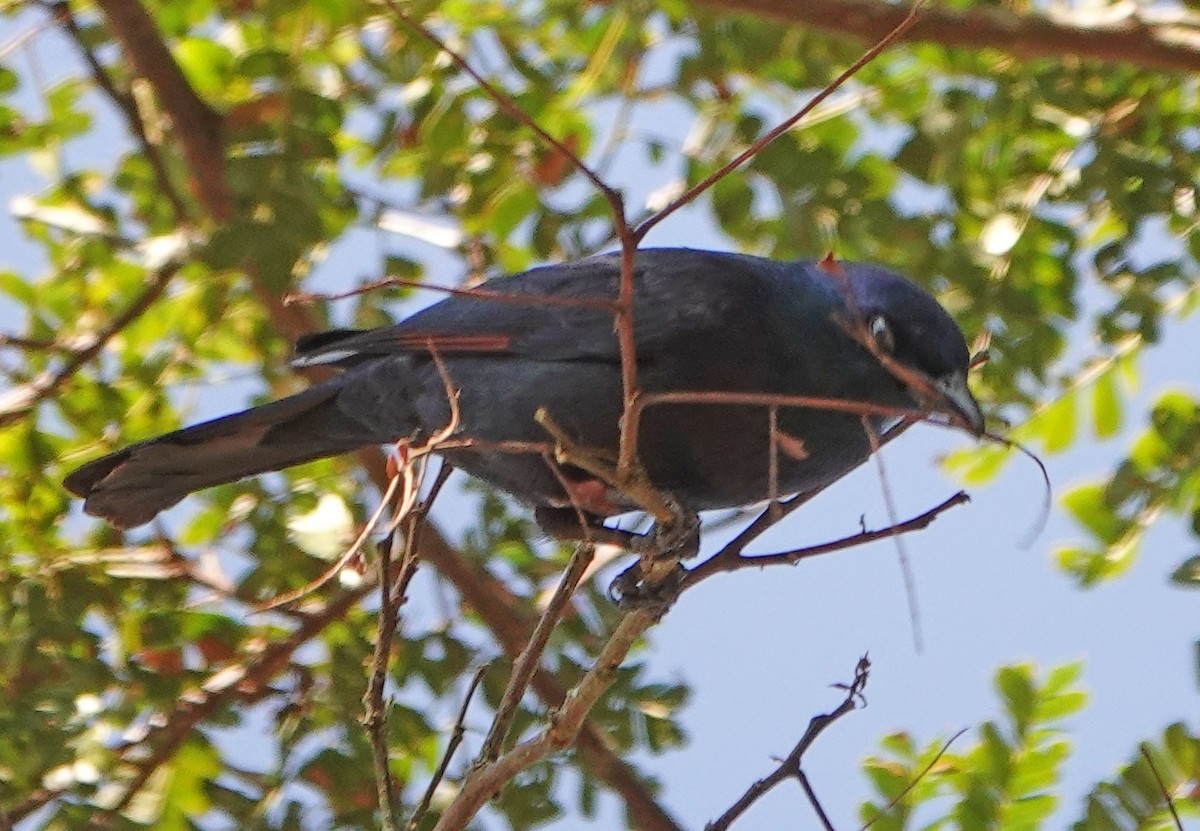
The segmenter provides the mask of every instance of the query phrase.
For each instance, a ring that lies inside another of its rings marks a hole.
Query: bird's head
[[[879,267],[857,263],[836,263],[831,266],[842,273],[831,275],[849,287],[853,301],[851,310],[862,324],[856,329],[861,340],[869,340],[872,349],[896,379],[916,401],[928,409],[950,416],[977,436],[985,432],[984,416],[967,383],[970,358],[965,338],[956,323],[934,298],[903,276]]]

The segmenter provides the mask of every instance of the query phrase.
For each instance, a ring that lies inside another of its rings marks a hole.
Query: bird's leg
[[[625,534],[620,544],[627,550],[640,555],[639,561],[618,577],[610,587],[610,597],[623,608],[645,608],[662,615],[673,603],[678,596],[684,571],[679,560],[697,555],[699,547],[699,517],[671,497],[658,491],[640,466],[635,465],[631,471],[621,471],[608,453],[578,446],[544,409],[539,409],[535,416],[538,422],[555,440],[555,460],[560,464],[568,464],[587,473],[621,493],[654,517],[655,525],[650,535]],[[580,530],[577,517],[574,526],[576,533]]]

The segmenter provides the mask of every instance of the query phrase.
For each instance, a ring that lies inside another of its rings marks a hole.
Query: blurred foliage
[[[864,768],[878,796],[861,807],[861,818],[873,828],[889,831],[914,828],[971,831],[998,828],[1021,831],[1050,827],[1047,821],[1060,802],[1056,794],[1070,750],[1066,721],[1082,709],[1088,696],[1078,688],[1079,664],[1056,667],[1039,680],[1029,665],[1003,667],[994,680],[1004,708],[1003,718],[980,725],[973,744],[965,750],[956,749],[962,738],[939,740],[922,747],[910,736],[901,732],[884,738],[881,755],[868,758]],[[1200,803],[1196,799],[1200,778],[1200,736],[1180,723],[1168,726],[1159,740],[1141,745],[1137,756],[1110,781],[1099,783],[1087,797],[1074,831],[1166,831],[1175,827],[1168,796],[1183,820],[1200,818]]]
[[[283,369],[289,345],[267,296],[332,285],[323,265],[354,257],[359,276],[337,271],[335,289],[388,274],[447,282],[582,255],[613,245],[606,205],[566,162],[488,98],[469,77],[375,5],[355,0],[152,1],[147,4],[188,80],[223,122],[232,218],[212,223],[170,119],[123,58],[95,7],[76,7],[76,43],[42,4],[4,3],[5,48],[0,49],[0,159],[23,156],[38,185],[11,206],[24,231],[10,255],[28,265],[0,268],[0,310],[10,326],[0,364],[12,391],[38,385],[132,306],[166,253],[186,261],[161,296],[48,393],[9,413],[0,432],[0,803],[19,817],[41,805],[44,827],[76,829],[103,808],[113,828],[193,829],[200,822],[261,829],[378,828],[369,746],[358,721],[375,615],[353,602],[254,684],[229,682],[311,619],[308,612],[249,614],[258,602],[303,586],[326,570],[293,530],[330,493],[361,523],[375,498],[345,458],[204,492],[158,525],[126,536],[82,518],[58,482],[76,463],[240,399],[249,404],[299,388]],[[1087,540],[1060,553],[1061,564],[1089,584],[1127,568],[1147,525],[1164,513],[1186,517],[1200,537],[1200,417],[1194,384],[1160,396],[1148,415],[1130,410],[1138,359],[1194,301],[1200,108],[1196,80],[1122,64],[1016,59],[994,50],[945,49],[929,43],[894,46],[809,118],[692,208],[743,249],[779,257],[837,255],[886,263],[929,285],[969,332],[990,332],[992,357],[974,381],[995,416],[1021,423],[1014,435],[1052,453],[1073,445],[1085,424],[1101,439],[1143,425],[1119,468],[1063,497]],[[860,43],[745,16],[717,16],[676,1],[615,3],[422,1],[406,3],[542,125],[602,171],[632,169],[631,214],[667,189],[708,176],[860,55]],[[1026,668],[1008,668],[997,679],[1007,710],[970,751],[945,756],[876,828],[907,827],[914,808],[942,799],[945,826],[1023,828],[1044,825],[1066,748],[1057,723],[1081,704],[1070,668],[1037,682]],[[417,799],[439,757],[471,667],[497,652],[491,632],[443,586],[440,603],[407,616],[392,668],[391,761],[407,806]],[[461,545],[531,610],[567,558],[497,496],[485,495]],[[592,719],[617,753],[662,752],[687,740],[674,716],[687,694],[635,663],[623,668]],[[591,814],[604,783],[585,768],[553,761],[531,769],[490,808],[505,826],[523,829],[565,814]],[[546,664],[568,685],[593,658],[617,614],[601,590],[590,584],[552,643]],[[1163,816],[1138,762],[1095,793],[1080,828],[1157,827]],[[209,686],[211,707],[128,802],[122,798],[146,757],[124,753]],[[933,756],[896,736],[868,769],[884,804]],[[308,310],[337,325],[379,325],[409,294],[389,289]],[[1169,783],[1196,782],[1196,739],[1177,725],[1151,750]],[[89,49],[143,118],[158,168],[81,59]],[[247,769],[236,752],[246,731],[269,736],[265,768]],[[994,474],[1005,455],[987,448],[957,460],[972,480]],[[498,664],[486,673],[482,707],[496,705],[505,675]],[[534,729],[542,715],[532,701],[516,720],[517,734]],[[1180,585],[1200,584],[1195,557],[1173,572]],[[47,68],[18,46],[33,38]],[[320,591],[331,603],[355,586]]]

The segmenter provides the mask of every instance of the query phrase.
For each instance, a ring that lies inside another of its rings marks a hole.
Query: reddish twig
[[[731,172],[758,154],[764,148],[788,131],[829,97],[913,26],[921,15],[926,0],[917,0],[907,11],[900,21],[884,34],[856,61],[827,85],[799,110],[751,144],[745,151],[673,200],[668,205],[640,224],[633,233],[635,241],[639,243],[653,228],[669,216],[710,188]]]
[[[616,307],[613,301],[605,298],[577,297],[565,297],[495,291],[477,287],[463,288],[430,285],[421,281],[402,278],[387,278],[363,285],[351,290],[335,293],[320,293],[292,292],[284,297],[285,304],[307,303],[345,299],[388,287],[408,287],[444,293],[454,296],[467,297],[507,303],[544,306],[591,308],[614,313]]]

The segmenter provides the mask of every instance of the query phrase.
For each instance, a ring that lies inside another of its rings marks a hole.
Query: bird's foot
[[[662,558],[687,559],[698,555],[700,540],[700,520],[698,514],[688,511],[672,499],[668,499],[672,517],[665,521],[657,521],[649,534],[638,536],[630,550],[645,557]]]
[[[680,595],[686,571],[677,560],[672,563],[655,563],[642,559],[632,565],[619,575],[609,586],[609,598],[623,611],[645,611],[657,619],[663,616],[673,605]],[[651,579],[650,575],[666,566],[666,572]]]

